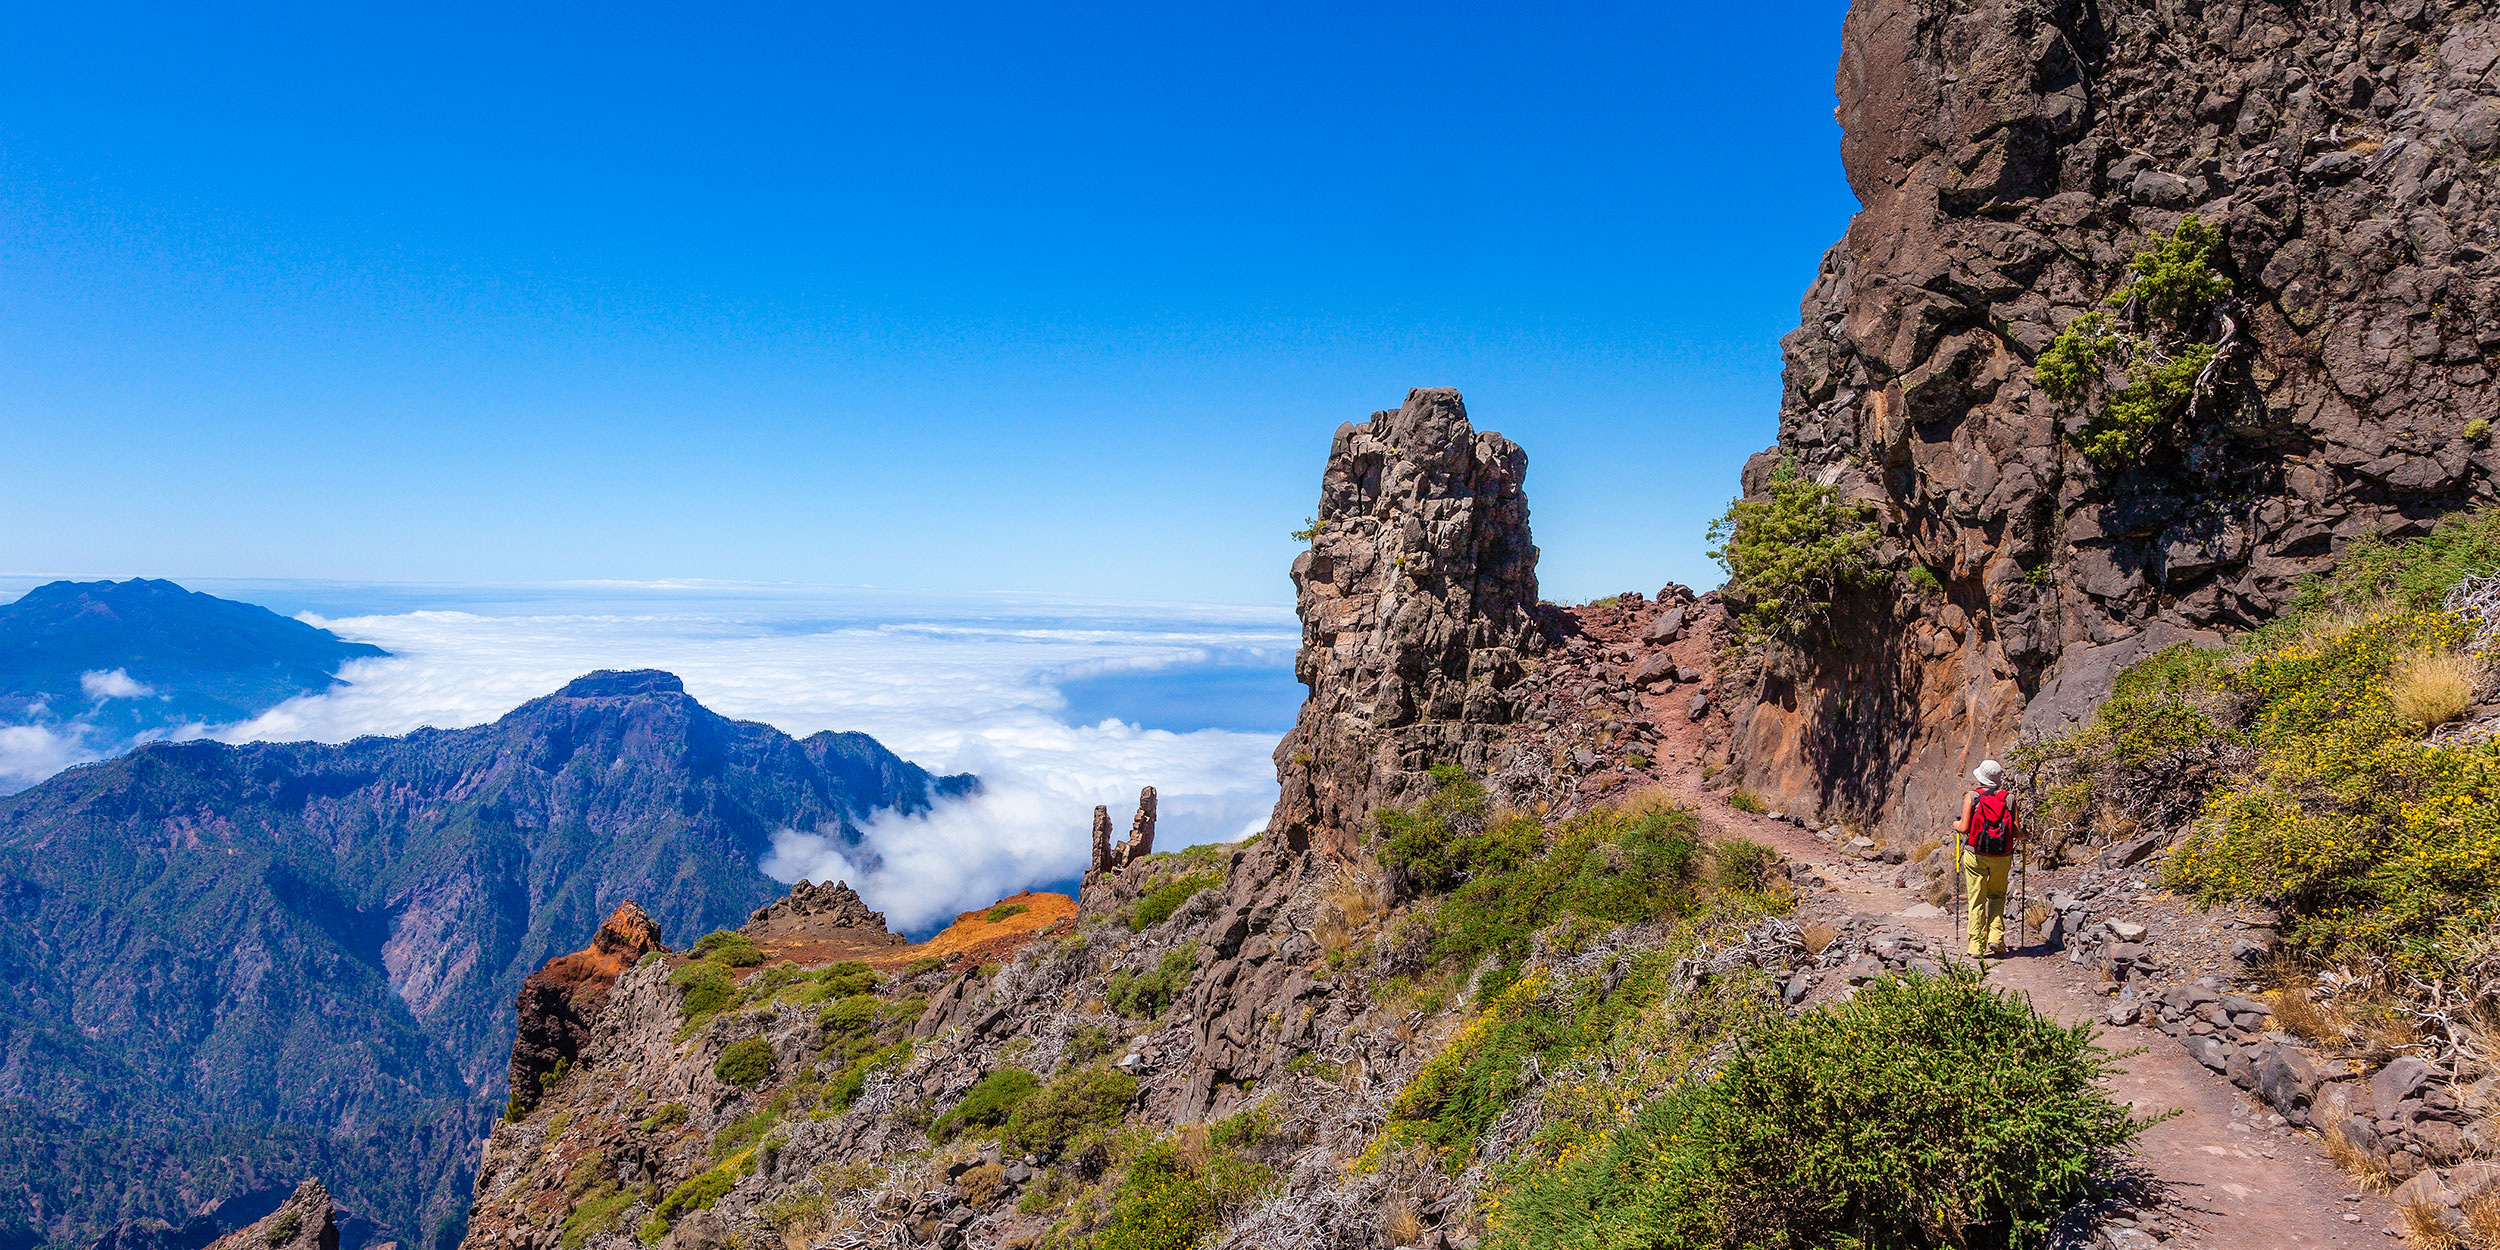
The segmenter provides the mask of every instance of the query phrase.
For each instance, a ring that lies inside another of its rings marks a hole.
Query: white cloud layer
[[[131,678],[125,669],[118,668],[108,671],[89,671],[81,674],[80,680],[82,691],[91,699],[136,698],[147,697],[156,693],[151,686]]]
[[[349,664],[340,690],[291,701],[252,721],[209,731],[221,740],[324,740],[484,723],[593,669],[663,668],[682,676],[691,695],[727,716],[766,722],[798,736],[826,729],[862,731],[932,771],[979,773],[984,792],[917,818],[883,817],[868,826],[866,853],[847,858],[815,834],[784,833],[761,867],[776,879],[847,879],[898,928],[920,931],[1024,886],[1076,876],[1086,864],[1092,807],[1110,803],[1123,830],[1141,785],[1159,788],[1161,847],[1237,838],[1262,826],[1274,798],[1273,735],[1212,730],[1176,734],[1111,720],[1085,727],[1062,724],[1055,682],[1098,673],[1176,673],[1217,662],[1287,663],[1298,637],[1288,615],[1271,611],[1058,604],[1006,614],[996,610],[873,623],[799,612],[790,604],[713,602],[523,616],[440,610],[309,620],[394,654]],[[30,740],[21,751],[0,730],[0,772],[37,769],[61,744]]]
[[[0,794],[9,794],[30,786],[68,767],[103,757],[108,752],[103,744],[94,741],[86,726],[79,724],[32,724],[0,726]]]

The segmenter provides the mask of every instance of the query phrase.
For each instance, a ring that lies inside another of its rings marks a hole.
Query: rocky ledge
[[[601,925],[588,949],[555,958],[526,978],[516,1003],[517,1029],[510,1065],[510,1113],[518,1115],[536,1106],[544,1079],[575,1058],[589,1035],[590,1023],[604,1007],[616,980],[647,954],[665,950],[658,925],[634,903],[627,900]]]

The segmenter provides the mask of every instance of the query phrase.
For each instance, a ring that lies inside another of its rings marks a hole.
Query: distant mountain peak
[[[658,694],[684,694],[683,681],[674,674],[658,669],[631,670],[600,670],[575,679],[556,692],[555,697],[580,699],[621,698]]]
[[[73,746],[57,761],[117,752],[148,738],[248,720],[294,698],[318,695],[339,686],[341,668],[352,661],[384,658],[386,651],[253,604],[218,598],[156,578],[119,581],[52,581],[0,606],[0,728],[31,726]],[[0,793],[40,778],[42,772],[9,772],[0,760]]]

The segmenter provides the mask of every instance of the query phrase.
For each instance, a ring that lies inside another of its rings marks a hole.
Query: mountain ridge
[[[476,1137],[500,1105],[514,999],[527,972],[585,941],[618,900],[632,895],[679,933],[736,925],[783,890],[758,869],[776,829],[809,828],[861,853],[858,826],[879,810],[915,812],[978,788],[972,776],[935,777],[859,734],[822,732],[803,739],[708,711],[671,674],[640,670],[593,672],[486,725],[337,744],[164,742],[69,771],[0,803],[0,1092],[19,1111],[138,1139],[171,1120],[221,1125],[262,1143],[239,1151],[315,1163],[345,1204],[412,1244],[455,1238]],[[70,1213],[64,1192],[36,1204],[41,1242],[144,1214],[164,1218],[221,1194],[175,1182],[129,1211]],[[0,1137],[0,1179],[34,1183],[55,1137]]]

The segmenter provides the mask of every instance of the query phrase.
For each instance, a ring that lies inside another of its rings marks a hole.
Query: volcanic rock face
[[[1490,766],[1492,744],[1523,710],[1514,688],[1544,641],[1536,622],[1536,549],[1530,541],[1522,449],[1499,435],[1474,431],[1456,390],[1416,389],[1400,409],[1339,428],[1326,465],[1313,545],[1292,567],[1304,637],[1296,672],[1311,693],[1276,755],[1283,792],[1269,829],[1297,848],[1312,844],[1344,857],[1376,808],[1409,803],[1430,790],[1429,766],[1452,763],[1482,774]]]
[[[524,1111],[537,1105],[542,1079],[578,1055],[589,1034],[589,1024],[605,1004],[615,980],[648,953],[665,950],[658,925],[634,903],[627,900],[601,925],[588,949],[554,959],[525,979],[516,1004],[517,1032],[509,1069],[512,1109]]]
[[[247,1227],[217,1239],[206,1250],[339,1250],[340,1240],[336,1208],[326,1188],[318,1180],[306,1180],[276,1211]]]
[[[1792,808],[1825,805],[1931,824],[1944,819],[1966,766],[2007,746],[2044,681],[2094,648],[2151,649],[2148,624],[2179,635],[2261,619],[2353,536],[2406,531],[2490,492],[2495,453],[2485,433],[2500,404],[2488,357],[2500,344],[2500,262],[2485,249],[2500,219],[2490,156],[2500,152],[2500,22],[2442,0],[2343,0],[2322,7],[2250,0],[2201,6],[2056,0],[1859,0],[1847,18],[1838,83],[1847,175],[1864,208],[1828,255],[1789,339],[1780,446],[1747,466],[1746,490],[1761,493],[1779,455],[1876,510],[1896,570],[1923,563],[1943,580],[1942,596],[1850,603],[1828,643],[1772,656],[1734,730],[1743,782]],[[2073,316],[2100,307],[2146,239],[2192,213],[2219,229],[2246,346],[2216,401],[2188,419],[2176,446],[2127,464],[2093,464],[2063,437],[2090,414],[2058,408],[2033,386],[2031,362]]]

